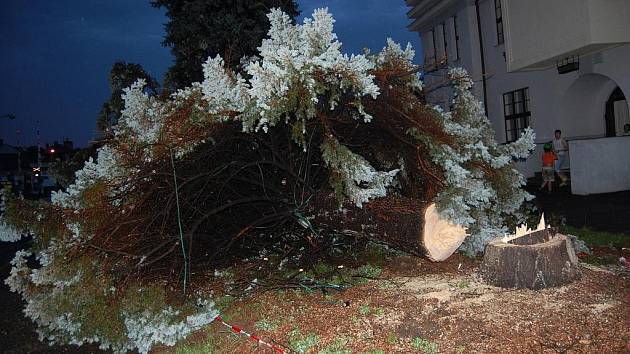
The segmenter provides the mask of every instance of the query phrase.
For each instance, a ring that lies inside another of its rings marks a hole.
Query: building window
[[[437,56],[437,47],[436,40],[435,29],[431,31],[432,36],[433,52],[433,62],[436,66],[438,61]]]
[[[528,88],[521,89],[509,92],[503,94],[503,99],[505,120],[506,138],[507,143],[517,140],[521,134],[529,125],[529,121],[531,114],[529,104],[529,95]]]
[[[435,63],[436,57],[435,44],[434,37],[435,39],[434,31],[428,31],[423,39],[426,39],[426,49],[424,59],[424,71],[435,71]],[[432,53],[431,48],[434,48]]]
[[[438,61],[436,64],[436,68],[439,69],[446,67],[448,63],[448,55],[447,40],[446,25],[444,22],[439,25],[440,26],[435,28],[435,31],[438,32],[438,41],[441,35],[441,40],[440,47],[438,47],[439,52],[438,55]]]
[[[460,56],[460,52],[459,33],[457,23],[457,16],[453,16],[453,26],[455,42],[455,56],[454,60],[459,60]]]
[[[502,15],[501,0],[495,0],[495,10],[496,22],[497,40],[498,44],[503,44],[504,42],[504,33],[503,28]]]
[[[441,25],[442,29],[443,43],[445,56],[447,56],[448,50],[446,26],[447,25],[443,22]]]

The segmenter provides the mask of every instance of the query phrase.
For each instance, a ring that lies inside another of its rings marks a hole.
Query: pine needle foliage
[[[80,344],[94,342],[118,352],[135,349],[145,354],[156,344],[170,345],[211,320],[218,314],[208,294],[182,293],[182,284],[191,284],[190,272],[230,264],[234,259],[258,254],[263,249],[281,252],[323,242],[327,237],[325,230],[311,223],[312,199],[333,193],[340,205],[360,208],[376,199],[396,195],[436,202],[443,216],[468,228],[471,234],[465,250],[479,252],[489,237],[505,229],[508,219],[519,219],[518,208],[529,197],[521,188],[523,177],[512,167],[512,160],[525,157],[533,146],[533,133],[529,129],[519,141],[505,146],[497,145],[479,102],[470,94],[471,81],[461,68],[450,71],[455,91],[454,112],[443,112],[425,104],[411,46],[404,48],[390,40],[379,54],[345,55],[333,30],[334,18],[324,9],[318,9],[299,26],[278,8],[268,14],[271,27],[258,49],[258,58],[245,62],[242,75],[233,71],[221,56],[210,56],[202,66],[203,79],[167,96],[148,95],[143,78],[122,91],[123,108],[111,138],[98,150],[96,159],[89,159],[68,188],[53,194],[51,203],[33,203],[3,195],[0,237],[12,242],[27,234],[33,235],[34,247],[17,253],[7,284],[27,302],[26,314],[37,323],[43,341]]]

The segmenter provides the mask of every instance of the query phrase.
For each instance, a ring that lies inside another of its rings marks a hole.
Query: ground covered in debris
[[[539,291],[523,290],[508,290],[486,285],[475,272],[481,260],[455,255],[445,262],[435,263],[421,258],[398,254],[373,245],[361,252],[361,258],[343,261],[339,259],[313,265],[313,270],[285,269],[283,274],[296,280],[285,284],[266,285],[261,281],[256,285],[246,286],[248,275],[264,266],[271,268],[277,266],[272,259],[251,259],[222,272],[212,287],[224,320],[266,340],[298,353],[396,353],[417,352],[431,353],[550,352],[617,353],[630,351],[630,271],[617,265],[595,265],[582,263],[583,276],[580,280],[567,286]],[[215,322],[173,348],[156,348],[155,353],[270,353],[274,352]],[[64,352],[98,353],[95,347],[48,347],[35,339],[28,324],[14,319],[11,326],[4,326],[3,340],[5,352],[19,353]],[[600,247],[590,256],[582,256],[590,261],[605,257],[630,256],[629,250]],[[18,300],[4,308],[10,312],[21,308]],[[343,290],[336,289],[334,284],[352,285]],[[195,274],[198,281],[207,277],[203,274]],[[243,287],[248,289],[243,297]]]
[[[577,197],[560,192],[556,194],[537,198],[547,215],[562,216],[568,224],[574,226],[572,233],[580,235],[593,249],[593,255],[581,255],[583,275],[579,281],[564,287],[540,291],[499,289],[485,285],[477,277],[475,271],[481,262],[457,255],[442,263],[434,263],[420,258],[381,252],[369,253],[362,259],[339,259],[314,266],[324,273],[331,273],[326,280],[338,281],[334,275],[354,279],[353,286],[343,291],[298,285],[252,288],[252,294],[241,299],[225,295],[230,283],[229,272],[215,287],[217,304],[222,308],[225,320],[267,340],[297,351],[331,353],[388,353],[423,352],[427,353],[550,352],[617,353],[630,351],[630,275],[616,264],[621,255],[630,260],[630,251],[621,249],[629,243],[628,225],[630,218],[620,217],[610,209],[629,211],[629,192],[609,194],[607,203],[602,196]],[[9,353],[99,353],[95,347],[51,347],[37,340],[32,322],[22,316],[22,302],[1,283],[0,300],[3,311],[0,341],[0,351]],[[218,323],[214,323],[173,348],[156,348],[157,353],[272,353],[242,336],[237,336]],[[2,278],[7,278],[9,267],[8,262],[16,251],[26,245],[3,243],[0,247]],[[615,238],[595,232],[585,233],[581,226],[613,232],[617,233]],[[244,262],[238,269],[251,268],[266,261],[260,259],[248,264]],[[235,288],[239,284],[239,279],[233,279]],[[196,279],[202,279],[204,274],[196,274]],[[598,213],[605,208],[608,213]]]
[[[502,289],[486,285],[475,273],[480,261],[457,255],[442,263],[435,263],[415,257],[385,254],[354,278],[366,280],[343,291],[305,287],[292,289],[259,289],[243,299],[235,299],[225,295],[216,298],[224,310],[224,320],[264,339],[296,352],[315,353],[397,353],[416,352],[425,353],[554,352],[615,353],[630,351],[630,272],[616,265],[598,266],[583,264],[581,280],[566,286],[539,291]],[[197,353],[210,352],[224,353],[274,352],[230,331],[219,323],[214,324],[174,348],[164,348],[155,352]],[[341,270],[342,264],[331,264],[327,268]]]

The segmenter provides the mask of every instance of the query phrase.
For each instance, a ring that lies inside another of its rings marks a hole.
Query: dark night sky
[[[85,146],[93,136],[96,117],[103,103],[109,96],[107,77],[112,64],[118,60],[139,63],[152,75],[161,80],[171,61],[169,50],[161,45],[163,35],[164,11],[152,8],[147,0],[32,0],[27,1],[9,0],[0,2],[0,115],[15,114],[16,120],[0,119],[0,138],[14,146],[17,142],[16,129],[21,130],[20,145],[35,145],[38,120],[42,143],[72,139],[76,146]],[[419,50],[419,36],[405,29],[409,21],[406,17],[407,8],[403,0],[297,0],[303,16],[310,16],[315,8],[328,7],[336,20],[335,31],[344,45],[343,50],[349,53],[360,53],[363,46],[377,52],[384,46],[387,36],[403,44],[409,42]],[[418,52],[416,62],[421,57]]]

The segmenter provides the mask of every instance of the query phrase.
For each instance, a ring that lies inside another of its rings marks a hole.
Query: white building
[[[618,191],[630,189],[630,136],[623,136],[624,125],[630,122],[625,94],[630,94],[630,0],[405,0],[411,8],[407,15],[414,21],[409,25],[410,30],[419,32],[424,53],[424,65],[427,101],[438,104],[448,111],[451,102],[450,89],[445,86],[446,68],[462,65],[476,82],[475,93],[484,102],[488,116],[495,129],[498,143],[514,141],[525,127],[531,126],[537,134],[537,149],[529,160],[518,166],[527,177],[540,170],[541,144],[551,140],[555,129],[561,129],[570,146],[570,160],[573,194],[585,194]]]

